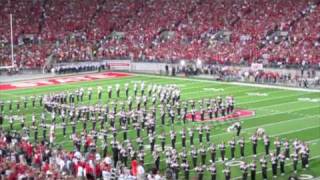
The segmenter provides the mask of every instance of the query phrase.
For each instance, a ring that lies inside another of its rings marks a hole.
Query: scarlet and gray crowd
[[[86,0],[80,2],[76,0],[65,1],[47,0],[22,1],[16,0],[3,0],[0,7],[0,14],[2,21],[0,28],[0,65],[9,65],[11,61],[10,36],[10,24],[9,14],[13,13],[14,58],[20,68],[36,68],[43,67],[48,56],[53,55],[58,62],[69,62],[85,60],[122,58],[143,59],[152,61],[159,60],[163,61],[170,60],[176,61],[182,59],[190,60],[201,59],[201,60],[221,63],[248,64],[262,57],[270,63],[300,64],[304,61],[318,67],[320,57],[319,50],[320,44],[319,23],[320,15],[319,0],[304,0],[298,2],[294,0],[278,1],[261,0],[241,1],[182,0],[174,1],[164,0],[148,1]],[[221,32],[226,32],[231,35],[226,42],[224,36]],[[162,35],[167,32],[173,35],[168,38]]]
[[[92,89],[92,88],[48,94],[36,97],[26,97],[21,101],[14,101],[0,102],[1,113],[0,118],[1,129],[0,134],[0,174],[6,179],[42,179],[46,178],[59,179],[77,178],[98,179],[117,179],[128,180],[133,179],[144,180],[177,179],[181,176],[185,179],[190,179],[191,172],[196,173],[198,180],[206,179],[203,174],[208,172],[212,180],[216,180],[218,171],[223,171],[226,180],[230,180],[232,176],[231,165],[230,163],[237,159],[241,160],[242,179],[268,179],[268,164],[271,164],[273,176],[277,176],[280,168],[280,174],[284,176],[288,161],[292,161],[294,173],[297,172],[300,159],[302,168],[308,168],[310,151],[307,144],[296,139],[292,142],[276,138],[272,141],[276,150],[271,149],[272,140],[263,129],[259,128],[248,140],[241,135],[241,125],[239,121],[233,122],[228,129],[235,131],[235,137],[228,141],[215,144],[210,137],[213,129],[211,125],[194,122],[218,118],[234,113],[235,102],[233,97],[204,99],[199,101],[181,101],[180,89],[175,85],[162,85],[150,84],[146,87],[145,83],[141,81],[141,85],[134,84],[132,90],[127,83],[122,89],[118,83],[113,87]],[[72,139],[73,145],[73,151],[63,149],[63,145],[66,141],[60,138],[61,136]],[[30,122],[21,110],[33,110],[37,113],[38,107],[41,115],[32,114]],[[175,126],[177,121],[183,125],[180,132],[175,132]],[[258,152],[259,141],[263,141],[265,152]],[[249,152],[253,155],[252,162],[246,162],[245,158]],[[257,167],[260,162],[262,176],[258,175]],[[220,169],[216,167],[216,163],[223,163],[224,167]],[[246,143],[250,144],[252,151],[248,151]],[[240,154],[236,156],[236,149],[240,150]],[[125,101],[120,101],[123,96],[127,97]],[[226,157],[227,151],[230,151],[230,157]],[[161,175],[160,170],[164,170],[165,174]],[[98,99],[98,103],[94,104],[94,99]],[[187,116],[191,115],[189,122]],[[196,116],[198,111],[201,116]]]

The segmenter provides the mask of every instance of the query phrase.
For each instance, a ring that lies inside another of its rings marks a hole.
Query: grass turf
[[[83,87],[84,88],[93,87],[96,93],[96,86],[101,86],[106,90],[109,85],[120,84],[122,88],[125,83],[129,83],[131,89],[130,94],[133,95],[132,87],[134,83],[139,83],[143,81],[147,84],[176,84],[182,89],[182,100],[210,98],[218,96],[224,97],[230,95],[234,96],[236,103],[236,108],[255,110],[255,117],[241,119],[243,128],[242,135],[248,140],[258,127],[263,127],[270,136],[272,141],[275,137],[286,138],[292,140],[296,138],[308,142],[311,150],[311,167],[304,171],[300,170],[297,174],[309,174],[315,177],[320,176],[320,102],[316,99],[320,99],[320,92],[315,92],[293,91],[288,90],[256,87],[249,87],[211,81],[203,81],[179,78],[170,78],[158,76],[139,75],[135,75],[131,77],[126,77],[119,79],[108,79],[49,86],[34,88],[5,91],[0,91],[0,98],[2,101],[19,99],[24,96],[39,95],[53,92],[68,91]],[[211,133],[211,141],[218,145],[222,141],[227,141],[234,137],[234,133],[225,131],[232,121],[222,123],[214,122],[205,122],[213,126]],[[34,111],[39,118],[42,110],[37,103],[36,108],[32,108],[30,101],[26,110],[21,103],[21,112],[14,111],[13,113],[26,115],[27,119],[27,125],[31,125],[31,116]],[[73,148],[71,140],[62,136],[62,129],[57,129],[56,134],[56,142],[64,148],[70,150]],[[179,133],[182,127],[198,126],[201,123],[196,123],[189,122],[185,125],[179,121],[176,121],[173,128]],[[286,176],[280,176],[276,179],[287,179],[292,173],[291,161],[286,161]],[[252,160],[251,143],[247,141],[246,146],[246,158],[243,160],[249,162]],[[151,169],[153,161],[149,150],[147,148],[145,160],[147,169]],[[232,178],[237,179],[241,176],[241,172],[237,166],[232,168]],[[157,134],[164,130],[168,133],[171,128],[168,122],[164,127],[159,125],[157,128]],[[223,179],[222,169],[223,165],[222,162],[217,162],[218,174],[217,179]],[[258,148],[259,156],[264,154],[263,145],[260,141]],[[161,155],[161,172],[165,170],[164,155]],[[135,140],[136,134],[134,130],[129,131],[128,137]],[[181,138],[177,132],[177,148],[181,150],[180,138]],[[121,91],[121,98],[117,101],[125,101],[124,91]],[[91,104],[97,103],[97,96],[95,92]],[[107,93],[103,93],[103,103],[107,103]],[[308,98],[316,100],[314,101],[302,101],[298,98]],[[77,132],[82,132],[82,123],[78,124]],[[17,131],[21,127],[18,121],[14,127]],[[236,156],[239,161],[239,148],[237,147]],[[195,142],[198,147],[199,145],[196,132]],[[66,133],[71,134],[71,127],[68,127]],[[144,130],[141,136],[145,138],[147,134]],[[205,172],[205,179],[209,178],[210,174]],[[143,144],[148,145],[148,138],[145,139]],[[8,128],[8,122],[5,122],[3,127]],[[265,94],[262,96],[255,96],[251,94]],[[230,157],[229,150],[227,147],[227,157]],[[84,104],[89,104],[86,96]],[[170,140],[168,137],[166,144],[170,145]],[[119,134],[117,138],[122,139],[122,134]],[[6,105],[5,114],[9,113]],[[196,175],[191,170],[191,177]],[[182,170],[179,177],[183,179]],[[40,138],[42,133],[40,127],[39,132]],[[259,172],[260,168],[259,163],[257,169]],[[192,169],[191,159],[189,159],[190,164]],[[269,178],[272,174],[269,170]],[[258,180],[262,176],[258,174]],[[156,123],[160,124],[159,118]],[[270,148],[274,149],[273,143]],[[207,162],[210,157],[208,153]],[[219,157],[219,150],[216,155]]]

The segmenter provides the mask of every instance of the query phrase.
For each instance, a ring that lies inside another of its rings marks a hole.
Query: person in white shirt
[[[137,180],[144,180],[145,178],[145,171],[143,165],[143,163],[140,163],[137,168]]]

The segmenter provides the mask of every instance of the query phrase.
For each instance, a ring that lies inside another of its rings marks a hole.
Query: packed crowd
[[[176,120],[187,125],[187,114],[191,115],[190,121],[203,121],[207,119],[214,119],[234,113],[235,107],[235,101],[233,97],[204,99],[197,102],[193,100],[187,101],[180,100],[180,89],[175,85],[145,85],[143,81],[139,87],[136,83],[131,90],[127,83],[122,89],[120,85],[108,86],[107,90],[98,86],[94,93],[92,88],[49,94],[37,97],[33,96],[25,97],[20,101],[0,102],[0,124],[2,128],[0,132],[0,171],[2,176],[8,179],[39,178],[68,179],[73,177],[92,179],[101,178],[107,180],[116,178],[126,180],[134,179],[143,180],[159,180],[165,177],[159,173],[161,161],[164,165],[166,179],[178,179],[182,175],[185,180],[191,179],[191,172],[196,173],[197,179],[202,180],[205,172],[209,172],[212,179],[216,180],[218,171],[223,171],[226,180],[230,180],[232,173],[228,159],[233,160],[246,157],[248,146],[252,146],[252,162],[243,161],[240,166],[242,173],[242,179],[252,179],[258,179],[258,166],[262,172],[261,179],[268,179],[268,164],[271,164],[273,176],[286,174],[286,163],[292,161],[292,169],[297,172],[300,159],[302,168],[308,168],[309,164],[310,150],[307,143],[297,140],[291,142],[277,138],[272,140],[263,128],[258,128],[250,138],[246,139],[242,136],[241,125],[238,121],[233,123],[227,130],[236,132],[234,137],[227,142],[223,141],[219,144],[215,144],[210,137],[212,128],[207,125],[201,125],[187,129],[182,127],[181,132],[175,132],[173,128],[167,133],[163,128],[160,134],[155,132],[167,125],[174,126]],[[92,102],[95,97],[100,102],[107,98],[112,101],[114,97],[118,98],[124,93],[128,100],[121,102],[111,102],[104,104],[93,104],[87,105],[82,102],[86,101]],[[73,151],[62,149],[56,139],[60,135],[66,138],[70,135],[73,145]],[[20,113],[22,108],[27,109],[44,108],[39,116],[33,113],[31,117],[31,124],[26,122],[26,117]],[[264,152],[257,149],[261,140],[264,146]],[[18,133],[13,130],[18,126],[23,130]],[[219,162],[224,164],[223,169],[216,166]],[[157,126],[156,119],[161,122],[161,126]],[[135,98],[129,97],[132,90]],[[200,117],[196,117],[196,112],[200,112]],[[151,168],[145,169],[148,163]],[[275,149],[270,146],[273,142]],[[152,160],[146,161],[151,156]],[[78,129],[82,128],[81,134]],[[150,144],[147,149],[146,143]]]
[[[270,63],[297,64],[304,62],[318,66],[320,57],[320,43],[319,0],[303,0],[298,2],[294,0],[271,1],[267,0],[242,1],[222,1],[200,0],[177,1],[163,0],[152,1],[102,0],[67,1],[59,0],[35,0],[31,1],[5,0],[0,5],[1,24],[0,29],[0,65],[10,65],[10,25],[9,14],[13,13],[14,41],[14,57],[19,67],[43,67],[47,57],[51,55],[59,62],[70,62],[86,60],[112,58],[130,58],[136,60],[161,61],[185,59],[190,60],[199,59],[221,63],[249,64],[260,59],[264,59]]]

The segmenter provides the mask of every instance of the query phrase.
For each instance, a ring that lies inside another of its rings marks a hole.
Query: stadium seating
[[[73,0],[69,1],[57,0],[37,0],[31,1],[5,0],[0,6],[1,25],[0,30],[0,41],[1,45],[0,56],[0,65],[10,64],[10,24],[9,14],[13,13],[14,25],[15,60],[20,67],[38,68],[44,66],[47,58],[51,55],[60,62],[77,61],[107,58],[130,58],[140,60],[159,61],[186,59],[192,60],[201,59],[210,62],[244,64],[248,64],[263,58],[272,63],[298,64],[305,63],[317,65],[320,61],[319,6],[317,1],[307,0],[298,1],[290,0],[270,1],[266,0],[242,1],[216,1],[204,0],[172,1],[168,0],[148,1],[85,0],[80,2]],[[32,42],[27,43],[20,40],[27,37],[32,37]],[[280,40],[280,36],[274,35],[279,32],[287,34]]]

